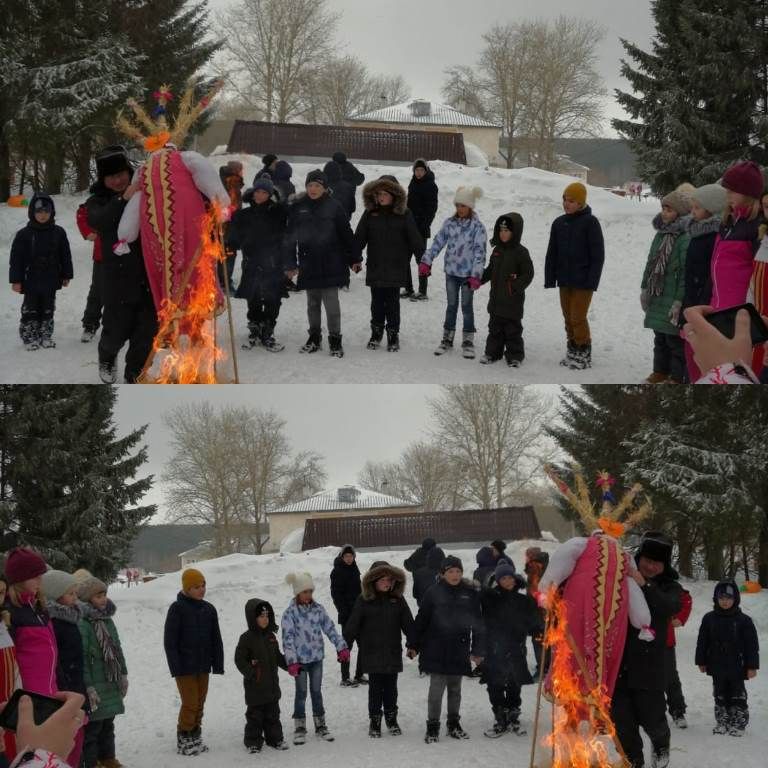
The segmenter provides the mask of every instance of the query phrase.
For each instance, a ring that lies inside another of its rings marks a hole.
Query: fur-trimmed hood
[[[376,580],[389,575],[394,581],[393,588],[389,594],[393,597],[397,598],[402,597],[405,589],[406,581],[406,576],[404,570],[383,562],[381,563],[375,563],[364,575],[362,579],[362,596],[364,600],[369,601],[376,599],[377,595],[374,585]]]
[[[75,625],[83,618],[83,611],[81,607],[84,603],[77,603],[71,606],[65,606],[56,601],[47,600],[47,608],[50,618],[64,621]]]
[[[404,188],[398,183],[385,178],[381,178],[370,182],[365,185],[363,189],[363,200],[365,209],[369,211],[374,211],[380,208],[375,197],[376,193],[380,190],[386,191],[393,196],[394,200],[392,209],[394,214],[401,215],[405,215],[407,208],[407,194]]]

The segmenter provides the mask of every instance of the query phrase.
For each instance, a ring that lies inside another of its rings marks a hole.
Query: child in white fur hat
[[[324,705],[321,691],[324,653],[324,633],[336,648],[340,664],[349,661],[350,653],[344,640],[336,631],[334,624],[324,607],[313,599],[314,585],[311,575],[306,572],[288,573],[285,580],[293,588],[294,598],[284,612],[281,621],[283,648],[289,674],[295,678],[294,724],[295,728],[293,744],[304,744],[306,740],[306,720],[305,711],[307,691],[309,685],[316,736],[328,741],[334,740],[326,725]]]
[[[459,187],[454,197],[455,215],[446,220],[427,251],[422,257],[418,275],[425,277],[430,275],[433,262],[445,246],[444,269],[446,280],[447,303],[442,340],[435,351],[435,355],[441,355],[453,347],[460,296],[463,319],[462,351],[464,358],[475,358],[474,343],[475,327],[473,305],[473,292],[479,288],[485,265],[487,233],[475,210],[477,200],[483,195],[479,187]]]

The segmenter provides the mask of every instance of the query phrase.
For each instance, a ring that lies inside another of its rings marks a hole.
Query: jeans
[[[386,713],[396,712],[398,695],[397,686],[398,673],[387,674],[383,673],[369,673],[369,680],[368,703],[369,711],[369,715],[373,717],[381,714],[382,710]]]
[[[386,329],[394,331],[399,331],[400,323],[400,309],[399,288],[391,288],[371,287],[371,324],[382,327],[386,325]]]
[[[293,719],[306,717],[306,700],[308,685],[311,698],[313,715],[317,717],[325,715],[321,687],[322,683],[323,661],[316,661],[302,664],[300,673],[295,679],[295,694]]]
[[[468,285],[466,277],[457,277],[446,274],[446,282],[447,304],[444,325],[444,331],[455,331],[459,304],[459,295],[460,295],[463,320],[463,333],[475,333],[473,305],[473,293]]]
[[[326,318],[328,333],[332,335],[339,335],[341,331],[341,314],[338,291],[338,287],[319,289],[306,289],[309,332],[321,333],[321,305],[325,305]]]
[[[428,719],[434,721],[440,720],[443,692],[447,689],[447,715],[449,720],[458,718],[461,701],[461,693],[462,675],[444,675],[431,673],[428,695]]]

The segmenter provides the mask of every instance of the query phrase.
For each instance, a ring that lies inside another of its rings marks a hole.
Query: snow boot
[[[716,724],[713,730],[713,734],[722,735],[727,734],[729,730],[729,716],[726,707],[715,704],[715,716]]]
[[[684,714],[671,715],[674,725],[679,729],[685,729],[688,727],[686,719]]]
[[[36,321],[26,321],[20,323],[19,330],[21,339],[26,351],[33,351],[39,349],[40,345],[40,324]]]
[[[192,732],[188,731],[177,731],[177,754],[185,756],[194,756],[199,754],[195,740],[192,736]]]
[[[268,745],[270,746],[274,749],[280,751],[284,751],[289,749],[288,745],[285,741],[281,741],[276,744],[272,745]]]
[[[744,736],[747,724],[748,724],[748,710],[737,707],[731,707],[729,710],[729,727],[728,731],[729,735],[736,737]]]
[[[395,330],[387,330],[387,351],[392,352],[399,351],[400,347],[399,342],[399,331]]]
[[[575,345],[570,339],[567,343],[567,350],[565,356],[560,360],[559,365],[565,367],[569,367],[572,358],[575,350]]]
[[[316,352],[322,348],[322,333],[319,331],[314,331],[310,330],[307,342],[299,349],[300,353],[306,353],[310,354]]]
[[[447,732],[450,737],[456,739],[469,739],[469,735],[463,730],[460,724],[460,717],[452,717],[447,720]]]
[[[486,354],[485,354],[479,359],[479,363],[485,365],[490,365],[498,361],[500,358],[494,358]]]
[[[575,346],[573,353],[567,367],[572,370],[582,370],[591,368],[591,344],[581,345]]]
[[[491,738],[499,738],[507,731],[506,710],[502,707],[497,706],[493,708],[494,718],[494,722],[491,727],[484,731],[484,736]]]
[[[247,748],[248,753],[251,754],[256,754],[261,753],[262,749],[262,745],[252,745]]]
[[[413,290],[403,289],[399,295],[400,300],[401,299],[411,299],[413,298],[414,294]]]
[[[439,742],[440,723],[436,720],[426,720],[426,732],[424,740],[427,744]]]
[[[669,749],[662,749],[658,751],[654,750],[651,759],[651,768],[668,768],[670,759]]]
[[[293,745],[302,745],[306,743],[307,732],[306,725],[306,718],[294,718],[294,726]]]
[[[453,344],[455,335],[455,331],[444,330],[443,338],[433,354],[437,355],[441,355],[453,348]]]
[[[340,687],[358,687],[359,683],[355,680],[352,680],[348,678],[343,678],[340,683]]]
[[[520,710],[516,708],[506,708],[505,711],[507,727],[509,731],[521,736],[527,735],[526,729],[522,727],[519,721],[520,714]]]
[[[261,344],[267,351],[276,353],[282,351],[286,346],[276,341],[273,334],[274,332],[274,324],[270,323],[264,323],[261,329],[260,340]]]
[[[508,358],[507,363],[508,367],[513,368],[517,368],[521,367],[523,362],[521,359],[513,358]]]
[[[117,379],[117,367],[114,361],[104,361],[99,363],[99,376],[102,382],[106,384],[114,384]]]
[[[461,345],[463,357],[467,359],[475,359],[474,336],[474,332],[463,332],[463,338],[462,345]]]
[[[248,323],[249,335],[248,340],[242,345],[242,349],[247,350],[256,347],[259,343],[262,333],[262,323],[257,321]]]
[[[653,371],[644,381],[644,383],[649,384],[658,384],[665,383],[669,377],[668,378],[668,374]]]
[[[383,338],[384,330],[384,326],[376,325],[372,323],[371,326],[371,336],[367,344],[367,349],[372,350],[378,349]]]
[[[329,334],[329,353],[332,357],[341,358],[344,356],[344,351],[342,345],[342,334]]]
[[[387,712],[385,710],[384,715],[385,723],[391,735],[402,735],[402,731],[397,720],[397,709]]]
[[[381,738],[381,726],[382,716],[380,713],[374,716],[370,716],[370,721],[368,734],[370,738]]]
[[[314,716],[313,718],[315,729],[315,733],[317,737],[330,742],[334,741],[334,738],[327,727],[324,716]]]
[[[81,335],[80,339],[81,343],[90,343],[94,338],[98,329],[84,328]]]
[[[199,754],[200,753],[208,752],[209,750],[208,746],[203,742],[201,732],[201,728],[198,726],[197,728],[193,729],[190,733],[194,741]]]
[[[45,320],[40,323],[40,348],[55,348],[56,345],[52,338],[54,329],[54,322],[52,318],[48,320]]]

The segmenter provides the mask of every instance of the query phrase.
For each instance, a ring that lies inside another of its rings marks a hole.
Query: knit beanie
[[[252,192],[259,190],[265,191],[270,195],[272,195],[274,191],[274,185],[271,179],[267,176],[263,176],[256,180],[252,188]]]
[[[91,577],[80,583],[78,590],[78,596],[81,601],[88,602],[96,595],[102,592],[106,593],[108,589],[107,584],[94,576]]]
[[[55,601],[65,594],[70,588],[77,585],[77,581],[73,575],[60,570],[52,569],[43,574],[41,586],[42,591],[46,598]]]
[[[502,578],[506,576],[516,577],[516,571],[512,565],[505,561],[499,564],[496,568],[494,572],[494,577],[497,582]]]
[[[328,185],[328,180],[326,174],[318,168],[309,172],[306,177],[305,186],[307,186],[311,183],[317,183],[321,184],[326,189]]]
[[[459,568],[463,573],[463,566],[462,562],[459,558],[455,556],[449,555],[443,559],[440,569],[441,573],[444,573],[448,570],[452,568]]]
[[[491,547],[495,548],[501,555],[506,550],[507,544],[503,540],[497,539],[491,542]]]
[[[765,181],[760,167],[753,161],[737,162],[726,171],[720,183],[726,189],[758,200],[762,197],[765,187]]]
[[[481,198],[483,194],[482,188],[476,187],[468,187],[462,186],[457,189],[454,198],[454,205],[463,205],[473,209],[475,208],[477,199]]]
[[[292,588],[295,596],[302,592],[308,590],[314,590],[315,586],[311,575],[307,572],[293,572],[286,575],[285,580]]]
[[[587,189],[585,185],[579,182],[573,182],[566,187],[563,193],[563,198],[568,198],[578,203],[582,207],[586,205],[587,195]]]
[[[416,170],[417,168],[421,168],[425,170],[429,170],[427,163],[424,159],[417,159],[414,163],[412,167],[413,170]]]
[[[206,582],[204,575],[199,570],[192,568],[187,568],[182,574],[181,578],[183,591],[187,592],[192,588],[202,586]]]
[[[347,162],[347,158],[346,154],[340,151],[336,151],[332,156],[332,160],[338,164],[342,164]]]
[[[262,157],[262,162],[264,166],[269,166],[278,159],[276,155],[271,153],[268,153]]]
[[[81,568],[74,571],[72,575],[77,583],[81,583],[93,576],[86,568]]]
[[[709,184],[694,189],[690,195],[691,199],[695,201],[703,208],[712,214],[720,214],[726,206],[727,200],[725,189],[718,184]]]
[[[681,217],[690,213],[690,200],[684,193],[677,191],[672,191],[662,198],[661,203],[662,207],[668,207],[677,212]]]
[[[44,560],[38,553],[31,549],[23,547],[18,547],[13,549],[7,554],[4,571],[8,585],[16,584],[42,575],[47,571],[47,566]]]

